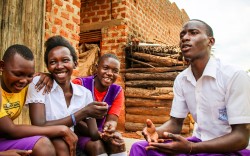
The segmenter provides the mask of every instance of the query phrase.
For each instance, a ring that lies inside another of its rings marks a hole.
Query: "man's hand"
[[[192,142],[190,142],[180,135],[170,133],[166,132],[164,132],[163,135],[163,139],[159,139],[158,142],[150,142],[148,147],[146,147],[146,150],[156,150],[162,153],[164,153],[174,155],[181,153],[189,153],[192,149]]]
[[[144,128],[142,132],[142,134],[146,140],[146,141],[151,142],[158,142],[158,137],[159,137],[157,132],[156,131],[155,125],[154,125],[150,119],[147,119],[146,122],[147,127]]]
[[[97,119],[101,119],[105,116],[107,115],[108,108],[108,104],[105,102],[93,102],[91,103],[82,109],[88,114],[88,117],[92,117]]]
[[[75,156],[76,154],[76,147],[78,139],[78,138],[74,132],[72,130],[65,126],[65,128],[63,130],[63,137],[64,141],[68,144],[70,153],[70,156]]]
[[[0,156],[29,156],[32,152],[32,150],[9,150],[1,152],[0,151]]]
[[[39,73],[34,74],[34,78],[36,76],[40,76],[40,78],[36,85],[35,86],[37,91],[40,91],[45,85],[45,88],[43,92],[43,94],[49,93],[50,92],[53,85],[53,79],[51,78],[51,74],[47,73],[43,73],[39,72]]]

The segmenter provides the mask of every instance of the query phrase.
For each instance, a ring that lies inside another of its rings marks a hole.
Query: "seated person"
[[[70,155],[74,156],[76,147],[75,144],[77,141],[77,136],[66,126],[59,125],[55,126],[46,127],[42,127],[27,125],[17,125],[13,123],[13,120],[19,116],[22,110],[25,100],[27,89],[30,82],[32,81],[33,75],[35,72],[35,65],[34,58],[33,54],[29,48],[23,45],[16,44],[9,47],[4,53],[3,58],[0,62],[0,70],[2,73],[1,82],[2,104],[0,108],[0,151],[4,151],[12,149],[25,150],[32,150],[31,154],[36,156],[41,155],[46,155],[50,156],[55,155],[55,148],[50,140],[52,138],[60,138],[66,142],[70,151]],[[18,153],[24,153],[22,152],[17,152]]]
[[[64,125],[70,127],[73,131],[75,125],[81,120],[87,117],[102,118],[106,114],[108,106],[105,102],[94,102],[90,91],[83,87],[75,84],[71,83],[71,77],[73,70],[77,65],[77,57],[76,53],[74,49],[66,39],[61,36],[54,36],[50,38],[44,43],[46,48],[44,56],[44,60],[48,70],[54,80],[52,88],[49,94],[43,94],[43,89],[37,93],[36,90],[35,85],[39,79],[39,77],[35,77],[29,86],[26,100],[26,104],[29,104],[31,123],[34,125],[48,127],[52,125]],[[69,153],[67,146],[68,146],[63,140],[55,138],[51,139],[51,140],[56,149],[57,155],[68,155]]]
[[[27,156],[31,154],[32,152],[32,150],[6,150],[8,151],[4,151],[0,152],[0,156]],[[1,89],[0,91],[0,107],[1,109],[2,102],[2,98]],[[1,84],[0,82],[0,86],[1,88]]]
[[[212,28],[207,24],[200,20],[194,19],[185,23],[180,33],[180,46],[183,56],[191,64],[188,68],[179,74],[175,80],[173,89],[174,91],[174,97],[170,114],[171,119],[159,127],[155,128],[155,125],[149,120],[147,120],[147,127],[143,130],[143,134],[146,140],[134,143],[131,148],[130,152],[130,156],[141,156],[152,155],[156,156],[175,155],[194,155],[198,156],[213,155],[219,156],[228,155],[232,156],[241,155],[250,156],[249,138],[250,108],[250,78],[245,71],[238,69],[231,65],[225,64],[211,56],[211,49],[215,42]],[[192,137],[186,139],[180,135],[184,119],[190,111],[195,121],[195,126]]]
[[[122,87],[118,85],[114,84],[114,83],[119,75],[120,63],[118,59],[115,55],[111,54],[104,54],[100,59],[98,63],[96,71],[97,71],[96,75],[87,77],[83,77],[73,80],[73,82],[81,85],[85,87],[90,90],[95,101],[103,101],[108,103],[109,107],[108,114],[105,118],[101,119],[97,119],[97,124],[98,128],[97,137],[92,135],[87,131],[82,131],[78,129],[88,129],[85,122],[79,122],[76,129],[79,134],[79,140],[78,144],[83,151],[89,155],[105,155],[109,154],[110,155],[123,156],[127,155],[124,141],[120,133],[116,131],[117,123],[120,113],[122,105],[124,102],[124,93]],[[94,134],[93,129],[88,128]],[[87,122],[88,124],[88,120],[93,120],[88,118]]]

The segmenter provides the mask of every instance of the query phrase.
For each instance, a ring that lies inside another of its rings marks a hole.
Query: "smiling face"
[[[48,67],[47,65],[48,70],[52,75],[52,76],[59,85],[62,84],[70,84],[71,76],[76,64],[74,63],[73,58],[71,54],[69,49],[66,47],[61,46],[57,46],[49,51],[48,56]]]
[[[201,58],[209,59],[211,48],[214,44],[214,40],[215,41],[213,37],[207,35],[207,29],[206,25],[199,21],[197,21],[193,20],[186,23],[182,29],[180,35],[180,47],[182,52],[185,59],[191,62]]]
[[[103,58],[99,63],[97,67],[97,77],[95,79],[95,86],[99,91],[103,91],[107,90],[109,86],[113,84],[116,80],[119,74],[120,66],[120,62],[117,60],[111,57],[105,57],[107,58]]]
[[[10,57],[7,61],[1,61],[0,65],[0,69],[2,72],[2,78],[1,83],[2,87],[6,92],[13,93],[18,93],[32,81],[33,75],[35,72],[35,65],[34,60],[27,60],[17,53],[15,53],[14,56]]]

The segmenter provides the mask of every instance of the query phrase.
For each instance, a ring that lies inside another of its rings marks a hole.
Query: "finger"
[[[111,124],[107,122],[108,123],[105,123],[103,130],[106,131],[108,131],[111,127],[112,125]]]
[[[147,142],[151,142],[152,141],[150,137],[147,135],[145,135],[145,138]]]
[[[147,142],[151,142],[151,139],[148,135],[146,128],[144,128],[142,132],[142,134]]]
[[[44,77],[40,77],[40,78],[36,84],[35,87],[37,90],[38,91],[42,90],[41,89],[41,86],[43,86],[43,83],[42,85]]]
[[[111,142],[113,145],[118,146],[124,146],[125,144],[126,143],[119,141],[121,140],[112,139]]]
[[[71,156],[75,156],[76,147],[76,143],[74,141],[70,146],[70,154]]]
[[[32,150],[16,150],[16,153],[21,154],[31,154],[32,152]]]
[[[163,143],[167,140],[163,139],[158,139],[157,142],[159,143]]]
[[[94,104],[98,106],[106,106],[109,105],[105,102],[96,102],[95,100]]]
[[[160,149],[164,149],[173,151],[173,143],[175,142],[161,143],[156,143],[152,142],[148,144],[150,145],[148,146],[152,146]]]
[[[45,86],[45,88],[43,92],[43,94],[47,94],[50,93],[52,86],[52,85],[49,81]]]
[[[114,127],[112,127],[106,130],[105,131],[105,132],[110,133],[115,133],[115,131],[116,131]],[[116,135],[118,135],[117,133]]]
[[[179,135],[171,134],[173,133],[164,132],[163,134],[163,138],[174,140],[176,140],[174,141],[180,140]]]
[[[155,132],[155,126],[151,120],[149,119],[148,118],[146,122],[147,124],[147,131],[152,134]]]
[[[123,140],[123,139],[120,133],[114,133],[113,138],[116,139]]]
[[[146,150],[156,150],[157,148],[153,146],[148,146],[147,145]]]
[[[149,127],[149,129],[152,125],[153,124],[151,120],[149,119],[146,120],[147,127]]]

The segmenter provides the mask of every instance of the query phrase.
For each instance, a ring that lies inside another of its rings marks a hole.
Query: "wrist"
[[[193,144],[195,143],[190,142],[190,149],[188,155],[192,154],[193,150]]]
[[[76,119],[74,114],[69,115],[71,116],[71,121],[72,119],[73,126],[76,126],[77,122],[76,124]]]
[[[81,115],[83,120],[87,118],[88,116],[89,118],[89,112],[86,108],[85,106],[81,111]]]

